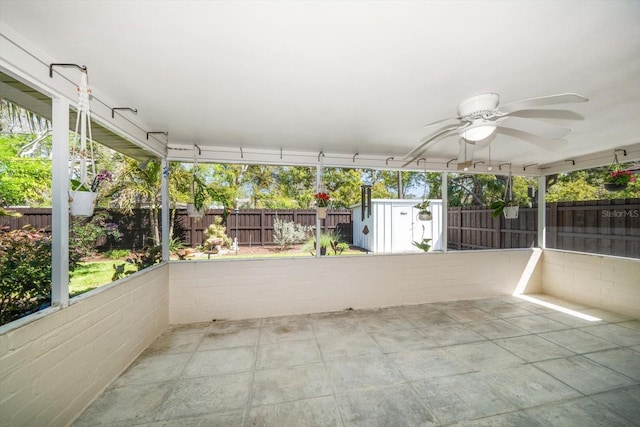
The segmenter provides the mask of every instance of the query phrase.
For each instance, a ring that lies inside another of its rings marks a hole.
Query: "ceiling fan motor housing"
[[[464,121],[472,121],[479,118],[485,118],[490,115],[496,110],[499,103],[499,95],[494,93],[488,93],[474,96],[460,103],[457,108],[458,116],[462,119],[467,119]]]

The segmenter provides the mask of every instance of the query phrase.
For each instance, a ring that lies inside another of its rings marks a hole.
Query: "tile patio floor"
[[[544,295],[538,298],[603,319],[594,323],[516,297],[506,297],[388,308],[237,321],[221,321],[169,327],[83,414],[73,426],[294,426],[426,426],[437,425],[482,426],[640,426],[640,320],[564,302]]]

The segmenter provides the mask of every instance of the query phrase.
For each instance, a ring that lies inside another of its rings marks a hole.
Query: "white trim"
[[[538,221],[537,234],[537,244],[539,248],[544,249],[546,248],[546,176],[543,175],[538,178],[538,189],[537,200],[538,204],[537,209],[537,217]]]
[[[448,250],[448,185],[448,174],[445,170],[442,174],[441,187],[442,211],[442,228],[443,232],[442,237],[442,251],[446,253]]]
[[[69,183],[68,177],[69,159],[69,102],[63,98],[52,98],[52,137],[53,141],[52,162],[52,273],[51,305],[56,306],[67,306],[69,302],[69,205],[68,201]]]

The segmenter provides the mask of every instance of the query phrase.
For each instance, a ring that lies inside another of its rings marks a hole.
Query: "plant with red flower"
[[[320,192],[314,195],[317,207],[328,207],[328,206],[330,202],[330,196],[324,192]]]
[[[631,171],[627,170],[620,170],[611,172],[609,176],[605,180],[604,182],[619,185],[626,185],[630,182],[635,182],[636,178]]]

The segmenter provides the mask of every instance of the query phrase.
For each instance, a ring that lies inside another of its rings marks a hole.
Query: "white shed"
[[[422,200],[410,199],[371,199],[371,215],[369,216],[366,208],[363,216],[361,203],[353,206],[353,244],[372,252],[381,253],[423,252],[414,246],[412,242],[422,242],[423,238],[431,239],[431,251],[442,250],[442,199],[431,199],[430,209],[434,218],[429,221],[419,221],[418,216],[418,210],[414,207]],[[364,233],[365,225],[368,233]]]

